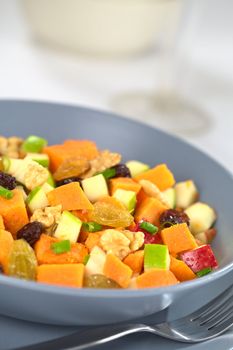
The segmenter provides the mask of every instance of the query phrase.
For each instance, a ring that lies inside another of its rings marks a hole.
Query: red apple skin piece
[[[216,268],[218,267],[218,263],[212,250],[210,245],[206,244],[208,245],[203,245],[193,250],[187,251],[180,254],[180,258],[191,268],[194,273],[196,273],[204,269],[209,267],[212,268]]]
[[[163,244],[163,242],[161,236],[159,232],[153,235],[145,230],[144,230],[140,228],[140,224],[142,221],[144,222],[148,222],[147,220],[143,220],[135,224],[132,230],[133,232],[137,232],[139,231],[144,233],[144,244]]]

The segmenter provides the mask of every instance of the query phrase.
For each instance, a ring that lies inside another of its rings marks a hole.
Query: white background
[[[157,87],[158,60],[156,51],[130,59],[103,60],[54,51],[49,48],[35,43],[32,39],[25,23],[21,9],[17,0],[0,0],[0,98],[17,98],[55,101],[73,103],[108,110],[114,110],[110,102],[116,94],[133,90],[145,90],[151,92]],[[201,148],[224,164],[227,168],[233,171],[233,68],[233,0],[186,0],[189,4],[191,9],[186,20],[185,29],[182,33],[179,48],[179,59],[185,72],[177,83],[177,89],[181,89],[186,94],[197,104],[206,110],[211,118],[211,127],[206,132],[190,135],[179,135]],[[158,119],[154,118],[148,121],[159,127]]]

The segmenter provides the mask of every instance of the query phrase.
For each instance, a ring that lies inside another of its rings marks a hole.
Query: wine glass
[[[178,0],[170,0],[170,7],[172,1],[174,6],[170,8],[165,20],[166,30],[161,37],[160,46],[158,53],[159,62],[158,89],[152,92],[144,91],[132,91],[124,92],[113,97],[110,103],[114,110],[123,114],[141,119],[146,122],[152,123],[156,126],[170,132],[181,135],[199,134],[209,129],[210,125],[210,118],[204,109],[187,98],[181,91],[180,87],[182,82],[185,78],[185,74],[182,70],[182,66],[179,66],[179,50],[180,40],[185,30],[190,16],[192,4],[187,1]],[[166,6],[166,0],[163,5]]]

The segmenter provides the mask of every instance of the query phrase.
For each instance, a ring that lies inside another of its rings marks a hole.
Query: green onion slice
[[[102,225],[99,224],[94,222],[85,222],[87,223],[83,223],[82,225],[85,230],[89,232],[96,232],[102,230]]]
[[[12,191],[5,188],[1,186],[0,187],[0,196],[1,196],[7,199],[11,199],[13,197],[13,193]]]
[[[109,168],[103,171],[104,172],[99,172],[94,175],[97,175],[102,174],[105,178],[107,180],[113,178],[116,174],[116,169],[112,168]]]
[[[210,273],[212,270],[209,266],[208,268],[205,268],[201,270],[196,273],[197,276],[200,277],[204,276]]]
[[[56,254],[60,254],[68,252],[71,250],[71,244],[69,240],[64,240],[62,241],[56,242],[51,244],[51,247],[52,251]]]
[[[155,235],[158,231],[158,227],[148,222],[144,221],[141,223],[140,223],[139,227],[144,230],[150,233],[150,234]]]
[[[84,265],[86,265],[90,257],[89,253],[88,255],[85,256],[83,262]]]

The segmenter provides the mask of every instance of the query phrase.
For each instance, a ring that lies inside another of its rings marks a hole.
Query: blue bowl
[[[208,156],[181,140],[151,127],[107,113],[78,107],[59,104],[19,101],[0,101],[1,134],[6,136],[15,135],[24,137],[31,134],[36,134],[47,138],[50,143],[59,143],[68,138],[94,139],[100,148],[106,148],[123,154],[125,160],[136,159],[152,165],[163,162],[167,163],[174,173],[177,181],[193,178],[201,192],[201,200],[206,201],[215,208],[218,214],[218,219],[217,223],[218,233],[213,245],[220,264],[219,269],[203,278],[168,287],[137,290],[99,290],[62,288],[0,276],[0,314],[37,322],[65,325],[94,325],[127,321],[151,315],[154,322],[174,319],[184,315],[205,304],[229,286],[233,279],[232,201],[233,197],[233,183],[232,176],[221,166]]]

